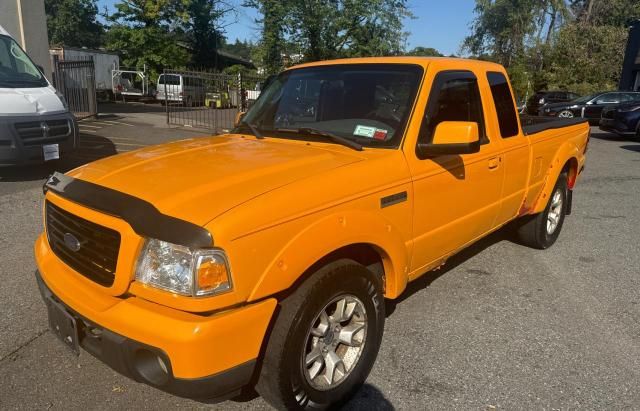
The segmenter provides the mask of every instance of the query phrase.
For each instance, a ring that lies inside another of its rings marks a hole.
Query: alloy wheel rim
[[[550,235],[554,233],[559,225],[562,209],[563,200],[562,199],[562,193],[557,189],[553,196],[551,201],[551,205],[547,217],[547,233]]]
[[[346,380],[358,363],[365,346],[368,325],[365,306],[358,298],[352,295],[342,295],[335,298],[322,309],[312,322],[305,341],[305,348],[301,358],[303,374],[310,385],[317,390],[325,391],[336,387]]]
[[[573,117],[573,113],[569,112],[571,111],[562,111],[559,115],[559,117],[566,118],[571,118]]]

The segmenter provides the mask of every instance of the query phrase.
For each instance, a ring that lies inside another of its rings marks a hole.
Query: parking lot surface
[[[640,142],[629,141],[593,129],[586,169],[575,191],[572,215],[567,218],[558,242],[547,251],[532,250],[512,242],[508,230],[501,230],[454,257],[441,270],[429,273],[411,285],[400,300],[388,303],[386,328],[379,356],[367,383],[345,409],[499,409],[640,408],[640,206]],[[122,377],[85,352],[76,358],[48,330],[45,307],[40,298],[34,278],[33,242],[41,229],[41,185],[53,166],[24,169],[0,169],[0,330],[0,409],[166,409],[178,407],[189,409],[269,409],[259,397],[213,405],[177,398]],[[117,152],[196,134],[164,127],[161,115],[126,114],[84,122],[82,155],[58,166],[64,168]]]

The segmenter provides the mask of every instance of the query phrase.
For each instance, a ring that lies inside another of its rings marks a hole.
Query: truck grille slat
[[[25,146],[47,143],[64,142],[72,133],[71,122],[65,119],[60,119],[56,120],[36,121],[14,123],[15,130]]]
[[[54,224],[59,231],[72,233],[76,232],[84,237],[88,241],[92,243],[93,247],[105,251],[118,253],[118,249],[115,245],[111,244],[108,237],[104,238],[107,241],[101,241],[94,239],[102,236],[99,233],[90,231],[68,219],[67,217],[60,213],[56,214],[56,210],[52,210],[55,218],[51,219],[51,224]]]
[[[110,287],[114,281],[121,238],[118,232],[109,228],[96,224],[67,212],[47,201],[45,207],[47,237],[52,250],[60,259],[76,271],[87,278],[105,287]],[[65,234],[70,234],[82,244],[78,250],[74,251],[67,246],[64,239]]]

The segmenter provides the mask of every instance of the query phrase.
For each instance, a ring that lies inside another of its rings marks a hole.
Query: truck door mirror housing
[[[246,112],[241,111],[236,114],[236,115],[234,123],[234,127],[238,127],[246,113]]]
[[[421,157],[426,157],[438,155],[457,154],[467,154],[479,152],[480,148],[480,141],[478,124],[474,122],[444,121],[437,125],[431,143],[418,143],[417,148],[418,155]]]

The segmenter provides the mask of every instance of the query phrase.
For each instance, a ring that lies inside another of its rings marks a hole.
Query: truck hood
[[[262,140],[236,135],[221,136],[183,140],[142,149],[106,158],[84,166],[70,172],[70,176],[114,189],[148,201],[163,213],[203,226],[213,219],[227,211],[265,193],[302,179],[362,160],[357,151],[347,152],[348,148],[318,145],[308,145],[303,142],[271,138]],[[270,212],[267,210],[256,210],[256,212]]]
[[[0,115],[23,115],[48,114],[62,112],[66,111],[65,107],[58,96],[57,96],[53,87],[47,86],[48,87],[28,88],[0,88]]]

